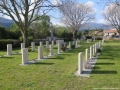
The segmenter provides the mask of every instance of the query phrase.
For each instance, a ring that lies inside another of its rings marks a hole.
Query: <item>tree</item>
[[[23,41],[27,47],[28,31],[28,29],[32,22],[33,22],[38,19],[40,19],[42,15],[46,14],[48,12],[54,7],[57,7],[53,5],[50,0],[0,0],[0,13],[4,15],[6,15],[12,18],[16,24],[17,24],[20,29],[23,36]],[[40,15],[38,16],[37,17],[33,19],[33,17],[36,13]],[[29,16],[30,14],[30,18]]]
[[[62,17],[61,18],[63,23],[68,27],[71,27],[73,32],[73,40],[75,37],[75,32],[78,31],[81,25],[82,24],[90,21],[94,19],[95,17],[95,11],[92,7],[87,4],[81,4],[79,3],[75,0],[76,1],[72,0],[67,0],[66,3],[65,1],[61,7],[59,7],[60,13],[61,11]]]
[[[109,23],[111,25],[115,28],[116,28],[117,32],[118,30],[119,36],[119,40],[120,38],[120,9],[119,11],[120,6],[116,6],[116,3],[111,3],[110,5],[105,8],[103,12],[103,16]]]
[[[120,6],[120,0],[97,0],[98,5],[99,4],[103,4],[108,5],[112,3],[117,4],[115,5]]]
[[[39,38],[44,38],[48,36],[49,34],[49,29],[50,21],[50,17],[47,15],[43,15],[39,21],[39,19],[33,22],[31,26],[33,30],[32,34],[34,34],[34,38],[38,39]],[[36,15],[35,16],[36,18]]]
[[[20,35],[21,37],[21,32],[19,27],[15,24],[17,23],[15,23],[11,26],[10,30],[13,34],[14,32],[14,39],[19,39]]]

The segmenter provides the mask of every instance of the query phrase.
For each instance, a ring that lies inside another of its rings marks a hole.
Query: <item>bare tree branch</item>
[[[61,4],[63,3],[58,3],[58,5],[53,5],[51,1],[52,0],[0,0],[0,13],[4,15],[6,15],[12,18],[17,25],[18,25],[21,30],[22,36],[23,34],[24,41],[22,41],[26,44],[27,43],[27,39],[28,35],[27,36],[29,26],[36,20],[39,19],[41,19],[41,16],[47,13],[51,10],[53,9],[51,8],[57,7]],[[33,18],[35,14],[39,14],[38,17],[34,18]],[[61,2],[66,0],[60,0],[60,2]]]
[[[61,11],[62,17],[61,18],[63,23],[67,26],[72,27],[73,31],[73,35],[75,31],[78,31],[81,26],[81,24],[88,22],[95,19],[95,12],[93,8],[85,4],[81,4],[79,3],[75,0],[76,1],[72,0],[68,0],[62,5],[64,6],[59,7],[60,13]],[[73,37],[74,39],[74,36]]]

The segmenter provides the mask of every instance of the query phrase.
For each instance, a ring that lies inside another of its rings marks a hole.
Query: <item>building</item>
[[[111,37],[115,36],[119,36],[119,34],[116,29],[113,29],[109,30],[104,30],[103,33],[104,31],[104,36],[107,37],[111,38]]]

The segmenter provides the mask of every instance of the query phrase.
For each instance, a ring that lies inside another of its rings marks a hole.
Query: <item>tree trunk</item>
[[[23,35],[23,43],[25,43],[25,47],[28,47],[28,37],[26,32],[24,32]]]

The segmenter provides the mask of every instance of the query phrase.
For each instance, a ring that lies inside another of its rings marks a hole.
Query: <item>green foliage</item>
[[[63,26],[59,27],[56,28],[54,27],[56,29],[54,33],[56,37],[57,36],[58,38],[62,38],[69,39],[67,38],[72,39],[72,33],[65,27],[61,27]]]
[[[14,33],[13,33],[8,29],[4,27],[0,26],[0,39],[14,39],[13,35],[14,37]]]
[[[82,34],[80,33],[82,32],[78,31],[76,37],[79,38],[80,38]]]
[[[29,36],[28,38],[28,42],[32,42],[33,40],[33,36]]]
[[[46,38],[46,37],[50,35],[49,28],[50,21],[50,17],[46,15],[45,15],[40,18],[42,19],[39,19],[33,23],[31,25],[32,30],[29,30],[32,32],[28,32],[31,34],[28,36],[33,36],[33,38],[38,39]],[[34,19],[36,16],[35,14]]]
[[[13,49],[15,47],[19,47],[20,46],[20,42],[18,40],[14,40],[10,39],[12,40],[9,39],[7,40],[0,40],[0,50],[5,49],[7,49],[7,44],[12,44]]]
[[[75,47],[75,45],[72,45],[71,48],[74,49]]]
[[[15,38],[13,39],[20,39],[18,38],[22,36],[21,33],[20,28],[16,25],[18,24],[16,24],[15,23],[11,26],[10,31],[15,35],[11,36]]]
[[[23,41],[23,37],[21,37],[23,36],[19,37],[19,39],[22,43]]]
[[[7,44],[12,44],[13,46],[14,42],[11,40],[0,40],[0,51],[2,49],[6,49],[7,48]]]
[[[31,46],[28,47],[28,52],[31,52],[32,50]]]
[[[92,36],[86,36],[86,39],[92,39]]]
[[[97,52],[100,53],[101,51],[100,47],[99,49],[98,47]]]

